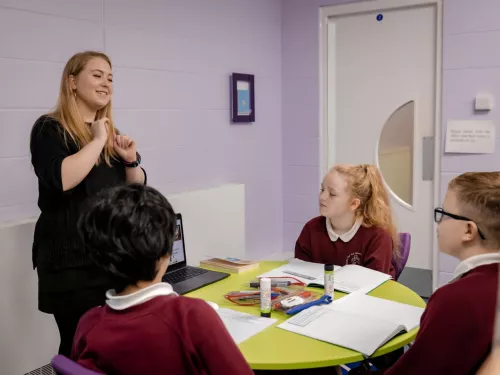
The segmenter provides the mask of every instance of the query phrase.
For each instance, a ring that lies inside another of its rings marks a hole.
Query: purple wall
[[[497,107],[487,114],[475,114],[473,110],[473,101],[477,93],[482,92],[491,93],[499,104],[500,96],[500,49],[495,46],[500,45],[500,24],[497,19],[500,12],[500,2],[496,0],[444,0],[444,10],[443,77],[442,128],[444,137],[447,120],[466,119],[483,119],[494,120],[496,124],[500,124],[500,113]],[[494,154],[472,155],[444,154],[441,163],[441,184],[443,197],[448,183],[454,176],[467,171],[487,171],[500,170],[500,132],[497,131],[496,151]],[[439,263],[440,267],[439,280],[440,285],[449,281],[458,262],[451,257],[441,254]]]
[[[319,176],[319,107],[318,45],[319,6],[338,4],[346,1],[284,0],[282,4],[282,34],[283,62],[282,77],[283,95],[282,99],[283,139],[284,244],[286,250],[291,250],[304,223],[317,213],[317,200]],[[492,119],[499,123],[500,117],[498,108],[485,115],[474,114],[472,104],[476,93],[485,91],[493,94],[498,101],[500,97],[500,49],[495,47],[500,44],[500,26],[497,17],[500,12],[500,2],[496,0],[444,0],[443,87],[442,127],[444,135],[447,119]],[[450,178],[465,171],[488,170],[500,170],[499,151],[492,155],[444,155],[441,164],[441,186],[443,193]],[[440,261],[440,284],[447,282],[456,265],[456,261],[442,254]],[[497,146],[500,150],[500,131],[497,135]]]
[[[283,136],[283,187],[284,243],[285,251],[293,250],[295,242],[305,222],[318,214],[318,197],[320,177],[319,131],[319,6],[347,3],[341,0],[282,0],[282,104]]]
[[[246,190],[247,251],[258,254],[282,250],[282,226],[281,37],[281,6],[279,0],[72,0],[62,1],[0,0],[0,176],[0,221],[17,219],[36,214],[37,186],[28,155],[28,138],[30,128],[37,117],[55,104],[63,63],[75,52],[86,49],[96,49],[108,52],[114,64],[115,78],[114,108],[117,126],[137,140],[152,185],[170,193],[207,188],[230,182],[245,183]],[[229,76],[231,72],[255,73],[257,122],[250,125],[229,125]],[[25,25],[33,26],[32,32]]]
[[[115,114],[119,127],[136,138],[143,154],[152,185],[164,187],[169,193],[206,188],[228,182],[244,182],[247,187],[247,249],[256,255],[284,249],[291,250],[303,224],[317,213],[317,196],[319,181],[319,145],[318,44],[319,6],[349,2],[342,0],[81,0],[58,1],[0,0],[0,126],[3,135],[0,139],[0,220],[12,220],[36,214],[36,183],[28,158],[28,133],[35,118],[54,105],[63,64],[72,53],[87,48],[103,49],[112,56],[116,72]],[[479,117],[472,112],[472,101],[477,91],[488,91],[500,98],[500,51],[495,47],[500,41],[500,28],[496,19],[500,6],[498,0],[444,0],[444,55],[443,120],[480,117],[498,119],[498,110]],[[229,103],[227,74],[234,71],[255,73],[257,89],[257,122],[251,126],[230,126],[228,121]],[[456,174],[466,170],[499,169],[498,154],[466,156],[444,156],[442,162],[443,187]],[[444,281],[455,264],[444,257],[441,262]],[[34,33],[26,29],[26,24],[34,25]]]

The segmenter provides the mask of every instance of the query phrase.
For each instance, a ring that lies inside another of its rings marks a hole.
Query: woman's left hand
[[[114,149],[118,154],[122,160],[128,163],[132,163],[136,161],[137,157],[136,152],[136,145],[135,141],[131,138],[125,135],[116,135],[115,133],[113,143]]]

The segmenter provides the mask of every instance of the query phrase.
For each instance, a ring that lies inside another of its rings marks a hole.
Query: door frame
[[[436,79],[435,92],[434,137],[434,157],[433,202],[435,207],[440,205],[440,193],[441,135],[442,77],[442,61],[443,9],[442,0],[365,0],[352,3],[320,7],[319,48],[319,95],[320,127],[319,131],[320,137],[320,183],[328,168],[329,141],[329,129],[328,104],[328,87],[335,82],[335,77],[328,77],[328,40],[329,36],[328,25],[329,18],[337,16],[378,11],[394,10],[426,6],[433,6],[436,10],[436,58],[435,75]],[[433,290],[437,289],[439,272],[439,252],[437,244],[437,236],[433,234],[432,265],[432,278]],[[433,233],[436,233],[436,224],[432,219],[432,215],[430,211],[429,216],[433,226]],[[331,128],[335,129],[335,123],[331,123]]]

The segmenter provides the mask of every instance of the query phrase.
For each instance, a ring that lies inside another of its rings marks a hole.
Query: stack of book
[[[225,272],[239,273],[255,269],[259,266],[259,262],[253,261],[248,261],[230,257],[224,258],[211,258],[200,262],[200,266],[209,268]]]

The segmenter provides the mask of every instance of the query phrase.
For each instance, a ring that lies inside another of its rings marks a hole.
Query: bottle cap
[[[325,264],[324,266],[324,270],[327,271],[333,271],[334,269],[334,265],[332,264]]]

